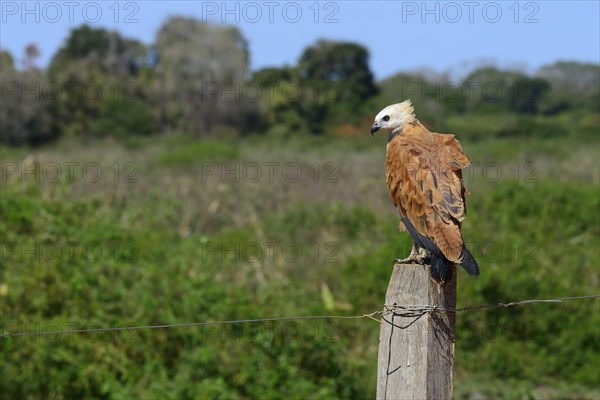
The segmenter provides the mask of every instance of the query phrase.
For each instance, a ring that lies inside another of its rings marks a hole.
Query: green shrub
[[[154,116],[148,105],[142,103],[140,99],[127,101],[127,100],[114,101],[110,99],[103,101],[99,109],[98,116],[90,122],[90,131],[93,135],[100,136],[104,136],[111,135],[123,138],[132,135],[149,135],[156,132],[157,128]]]

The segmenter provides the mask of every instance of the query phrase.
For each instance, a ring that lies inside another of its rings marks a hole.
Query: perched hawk
[[[461,170],[469,165],[469,160],[463,153],[460,143],[453,135],[432,133],[416,119],[411,101],[407,100],[401,103],[388,106],[378,113],[371,128],[372,135],[380,129],[390,130],[386,154],[386,179],[392,200],[399,211],[402,229],[409,232],[413,240],[413,248],[408,258],[395,262],[408,263],[422,263],[429,262],[431,266],[431,275],[434,280],[443,284],[451,281],[453,264],[461,264],[470,275],[475,276],[479,275],[479,266],[464,244],[461,232],[461,224],[466,214],[465,191]]]

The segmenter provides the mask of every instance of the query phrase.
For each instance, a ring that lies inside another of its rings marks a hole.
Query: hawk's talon
[[[407,258],[401,259],[395,259],[393,264],[418,264],[423,265],[425,264],[425,260],[428,255],[424,249],[417,249],[413,246],[411,252]]]
[[[402,259],[399,258],[394,260],[394,265],[397,264],[424,264],[423,258],[418,256],[409,256],[409,257]]]

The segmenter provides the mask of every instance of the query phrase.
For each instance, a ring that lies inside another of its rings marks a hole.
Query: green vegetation
[[[1,161],[32,169],[32,158],[41,164],[39,183],[34,176],[4,175],[0,217],[3,242],[2,284],[0,290],[4,332],[143,325],[269,317],[329,314],[355,315],[380,309],[394,257],[407,254],[411,239],[399,232],[382,176],[385,139],[375,138],[355,149],[354,139],[239,140],[233,148],[225,142],[191,142],[186,137],[146,138],[130,149],[108,139],[80,145],[66,140],[40,150],[7,152]],[[369,398],[374,394],[378,335],[378,324],[368,320],[342,321],[317,320],[32,337],[2,339],[2,392],[5,398],[276,398],[286,395],[296,398]],[[459,271],[459,306],[598,293],[598,241],[600,236],[598,171],[562,182],[558,168],[515,175],[512,162],[527,159],[543,167],[547,158],[557,159],[553,149],[542,146],[543,138],[520,147],[508,139],[481,142],[481,148],[508,146],[512,151],[479,157],[478,146],[464,143],[474,162],[493,162],[505,173],[501,179],[474,167],[465,174],[472,195],[464,235],[482,267],[482,277],[471,279]],[[463,313],[458,318],[456,398],[559,398],[596,399],[598,395],[600,301],[588,300]],[[97,161],[104,169],[102,181],[92,182],[75,169],[74,178],[50,182],[42,166],[52,163]],[[260,180],[242,166],[280,161],[270,181],[265,168]],[[284,162],[296,162],[304,174],[297,182],[282,173]],[[595,149],[578,146],[578,161],[597,163]],[[209,165],[241,171],[224,177],[205,168]],[[569,138],[554,138],[556,148],[573,145]],[[115,181],[114,162],[118,162],[120,175]],[[315,161],[320,173],[315,181]]]
[[[428,71],[402,72],[376,83],[370,70],[368,49],[357,43],[320,40],[304,49],[296,64],[249,71],[249,44],[236,27],[203,23],[190,18],[173,17],[165,21],[150,45],[125,37],[118,32],[84,25],[74,29],[54,56],[47,70],[36,69],[35,60],[40,55],[34,43],[26,47],[22,70],[15,69],[12,55],[5,51],[0,52],[3,69],[0,78],[3,106],[0,110],[0,141],[12,145],[39,145],[61,137],[144,136],[154,133],[185,132],[198,139],[224,131],[246,134],[259,134],[284,137],[300,134],[324,135],[332,131],[341,136],[356,136],[356,127],[362,132],[371,120],[374,111],[407,98],[412,99],[419,119],[435,129],[464,131],[466,140],[513,136],[523,138],[531,135],[549,138],[571,134],[584,134],[595,140],[599,128],[598,113],[600,105],[600,69],[599,65],[570,62],[559,62],[542,67],[531,76],[515,70],[501,70],[491,66],[481,67],[458,79]]]
[[[215,141],[191,141],[187,138],[179,138],[178,142],[172,141],[159,156],[157,160],[160,165],[168,166],[177,165],[191,165],[195,164],[201,159],[203,162],[225,160],[229,160],[237,158],[239,151],[238,147],[232,144]]]
[[[408,235],[398,232],[397,214],[389,200],[384,177],[385,137],[367,134],[374,114],[388,104],[412,98],[418,118],[434,131],[456,134],[473,164],[463,175],[471,193],[464,235],[483,272],[476,280],[459,271],[459,306],[594,294],[600,289],[599,65],[559,61],[532,74],[486,66],[457,81],[429,71],[403,72],[376,83],[368,65],[368,50],[359,44],[321,40],[303,51],[296,65],[249,71],[249,45],[236,27],[208,25],[189,18],[172,17],[163,24],[152,44],[147,45],[114,32],[83,26],[73,30],[46,70],[36,68],[37,47],[28,45],[19,71],[11,54],[0,51],[2,102],[0,109],[1,172],[0,221],[0,309],[3,333],[36,332],[314,315],[360,315],[381,309],[393,259],[407,254],[412,244]],[[0,390],[3,399],[140,398],[192,399],[201,398],[244,399],[263,398],[358,399],[374,396],[379,326],[369,319],[333,320],[318,319],[2,338]],[[600,301],[596,299],[465,312],[457,315],[455,399],[600,399]]]

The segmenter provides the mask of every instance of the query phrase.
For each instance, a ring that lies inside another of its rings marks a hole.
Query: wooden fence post
[[[452,395],[455,329],[455,313],[437,312],[422,314],[417,313],[413,316],[398,315],[403,311],[392,313],[384,313],[381,324],[378,363],[377,399],[395,400],[404,399],[426,400],[433,399],[450,400]],[[430,266],[414,264],[395,264],[386,295],[385,306],[396,304],[400,306],[412,305],[456,307],[456,269],[453,270],[453,279],[445,286],[438,285],[430,277]]]

